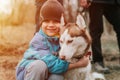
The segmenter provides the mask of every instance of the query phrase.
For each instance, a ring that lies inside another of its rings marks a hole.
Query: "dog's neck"
[[[81,55],[78,55],[74,56],[69,60],[68,61],[68,62],[73,63],[74,63],[80,60],[85,54]]]
[[[88,50],[89,49],[84,48],[86,49],[82,51],[80,50],[82,49],[78,48],[75,53],[77,53],[71,58],[80,59],[85,55]],[[88,46],[88,45],[87,44],[87,46]]]
[[[75,56],[72,57],[76,59],[81,59],[84,55],[77,55]]]
[[[83,56],[87,56],[87,55],[91,56],[92,54],[92,52],[90,51],[88,51],[82,55],[72,56],[74,57],[70,59],[72,60],[69,60],[70,63],[74,63],[80,60]]]

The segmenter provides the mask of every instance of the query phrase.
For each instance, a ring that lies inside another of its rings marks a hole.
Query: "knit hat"
[[[64,14],[64,7],[56,0],[47,0],[43,5],[41,8],[40,12],[40,16],[42,20],[42,21],[47,20],[55,20],[60,21],[60,19],[63,12]]]

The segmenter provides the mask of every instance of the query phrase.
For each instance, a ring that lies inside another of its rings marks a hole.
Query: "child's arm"
[[[79,59],[81,60],[76,63],[72,64],[60,59],[57,57],[53,55],[46,55],[48,56],[44,56],[42,59],[46,64],[48,67],[50,73],[59,74],[66,72],[68,70],[80,67],[84,67],[87,66],[89,59],[89,57],[86,57],[86,56],[81,59]]]
[[[68,70],[76,68],[83,67],[87,66],[87,65],[89,61],[89,56],[85,56],[77,62],[73,64],[69,64]]]
[[[43,40],[45,39],[43,37],[38,34],[36,34],[32,40],[30,44],[30,48],[26,53],[26,55],[24,55],[24,58],[29,58],[33,57],[41,60],[41,59],[45,62],[48,67],[50,73],[54,73],[58,74],[66,72],[68,70],[80,67],[84,67],[87,63],[87,59],[85,58],[81,59],[79,62],[72,64],[71,64],[66,61],[62,60],[55,56],[50,53],[49,49],[45,45]]]
[[[53,55],[47,55],[41,58],[41,60],[43,60],[46,64],[50,73],[59,74],[66,72],[68,68],[69,64],[67,61],[62,60],[57,57]]]
[[[37,33],[36,33],[34,37],[33,38],[30,43],[30,47],[26,52],[24,56],[25,60],[26,59],[30,58],[29,59],[35,58],[39,60],[43,60],[46,64],[48,68],[50,73],[55,73],[59,74],[67,71],[69,64],[68,62],[61,60],[57,57],[51,54],[51,53],[44,38],[45,37],[43,37]]]

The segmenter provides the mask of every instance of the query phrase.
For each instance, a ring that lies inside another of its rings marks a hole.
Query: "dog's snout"
[[[60,58],[60,59],[65,60],[65,56],[61,55]]]

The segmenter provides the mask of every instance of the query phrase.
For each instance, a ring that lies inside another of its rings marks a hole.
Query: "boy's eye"
[[[45,20],[43,21],[47,23],[51,21],[54,23],[60,23],[60,21],[54,20]]]

